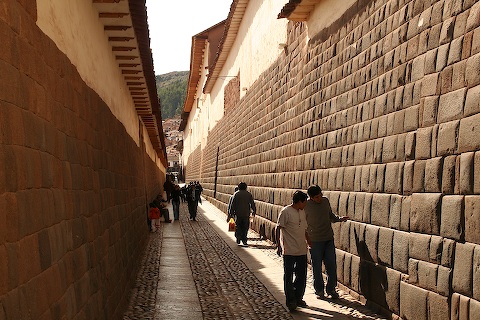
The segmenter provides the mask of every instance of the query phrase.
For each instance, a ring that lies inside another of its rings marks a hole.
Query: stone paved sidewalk
[[[317,300],[310,285],[304,298],[309,306],[289,314],[284,304],[282,259],[276,255],[274,247],[269,241],[263,240],[253,231],[249,231],[249,247],[236,245],[233,233],[226,232],[227,226],[224,214],[206,200],[199,207],[198,221],[188,221],[187,205],[181,204],[180,220],[169,224],[163,224],[159,231],[151,233],[141,264],[138,276],[124,319],[299,319],[384,319],[367,309],[362,304],[341,291],[341,299],[336,301]],[[310,269],[308,283],[311,284],[311,274]]]

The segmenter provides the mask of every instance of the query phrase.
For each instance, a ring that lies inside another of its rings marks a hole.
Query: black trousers
[[[283,255],[284,265],[284,290],[286,298],[286,305],[296,305],[297,301],[302,301],[304,295],[306,287],[307,265],[307,255],[296,256],[288,255]]]

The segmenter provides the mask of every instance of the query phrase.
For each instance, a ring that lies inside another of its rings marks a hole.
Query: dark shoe
[[[297,301],[297,306],[300,307],[306,307],[308,306],[306,302],[304,300],[301,300]]]
[[[236,241],[237,244],[240,244],[240,239],[237,238]]]
[[[288,308],[290,312],[292,312],[296,310],[297,306],[295,303],[289,303],[288,305],[287,303],[287,308]]]
[[[331,292],[327,294],[329,295],[331,299],[339,299],[339,296],[337,292],[335,291]]]
[[[247,241],[242,241],[245,246],[247,246]]]
[[[315,292],[315,294],[318,300],[319,299],[324,299],[325,297],[324,293],[322,292]]]

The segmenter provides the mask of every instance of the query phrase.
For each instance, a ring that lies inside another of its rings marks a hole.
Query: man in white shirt
[[[307,236],[306,232],[307,226],[306,218],[304,210],[307,200],[307,194],[301,191],[296,191],[293,195],[292,204],[287,206],[282,209],[278,217],[276,232],[277,250],[278,256],[283,254],[284,266],[284,290],[286,298],[286,304],[289,310],[293,311],[298,307],[306,307],[307,305],[303,298],[306,286],[307,264]]]

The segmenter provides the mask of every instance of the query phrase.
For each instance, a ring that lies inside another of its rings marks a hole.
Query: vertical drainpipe
[[[216,200],[217,185],[218,171],[219,153],[219,145],[217,148],[216,164],[215,166],[215,170],[214,187],[214,197]]]

